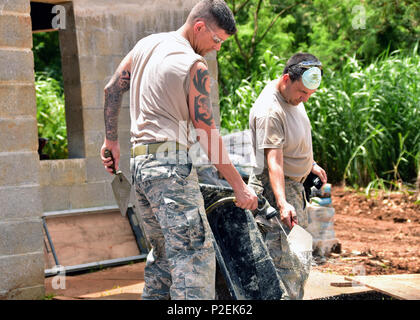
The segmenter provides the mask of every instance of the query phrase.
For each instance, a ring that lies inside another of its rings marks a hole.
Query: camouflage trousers
[[[174,151],[164,156],[157,154],[142,155],[131,159],[131,172],[143,228],[151,249],[148,254],[145,269],[145,285],[142,296],[142,300],[161,300],[165,299],[180,300],[205,299],[211,300],[215,298],[215,277],[216,263],[211,230],[208,223],[204,207],[204,201],[200,190],[196,172],[185,151]]]
[[[279,276],[284,287],[283,288],[284,293],[282,299],[289,300],[302,300],[304,293],[304,287],[309,275],[311,260],[304,268],[301,264],[296,268],[296,258],[291,254],[285,233],[283,232],[276,219],[267,220],[261,216],[257,216],[256,220],[263,234],[264,239],[277,270]],[[295,181],[285,176],[285,189],[286,199],[295,209],[298,219],[298,223],[302,228],[306,229],[308,225],[308,216],[306,208],[306,203],[303,184]],[[277,209],[276,201],[269,179],[267,169],[260,175],[251,174],[248,183],[254,190],[257,195],[263,195],[269,202],[272,207]],[[286,234],[291,230],[283,224]]]

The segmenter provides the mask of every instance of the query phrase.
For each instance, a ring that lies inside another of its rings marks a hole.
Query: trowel
[[[112,154],[107,148],[104,153],[105,158],[111,157],[113,163],[111,167],[115,176],[111,184],[113,191],[115,199],[121,212],[122,216],[126,216],[128,205],[130,199],[131,189],[131,184],[122,172],[121,170],[116,171],[115,166],[115,162]]]
[[[274,218],[286,236],[291,251],[298,253],[308,252],[312,252],[312,235],[292,220],[292,227],[291,231],[287,234],[282,225],[282,224],[278,218],[279,214],[278,211],[271,207],[266,199],[258,203],[263,204],[261,209],[258,209],[260,211],[265,208],[265,218],[268,220]],[[259,208],[262,206],[259,205]]]

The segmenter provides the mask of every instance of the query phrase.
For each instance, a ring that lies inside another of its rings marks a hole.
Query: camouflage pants
[[[284,294],[282,299],[288,299],[299,300],[303,298],[304,292],[304,286],[309,275],[310,260],[306,267],[300,266],[299,270],[297,270],[295,257],[291,254],[285,233],[282,230],[275,219],[268,220],[258,215],[256,218],[258,224],[263,232],[264,239],[277,270],[279,276],[284,286]],[[287,202],[294,206],[298,219],[298,223],[302,228],[306,229],[308,225],[308,216],[306,208],[303,185],[285,176],[285,192]],[[269,202],[271,206],[277,209],[276,200],[269,181],[267,169],[260,175],[251,174],[248,184],[253,188],[258,195],[263,195]],[[283,223],[283,227],[287,233],[290,231]]]
[[[186,151],[173,151],[161,158],[158,154],[152,154],[131,158],[131,170],[136,192],[143,228],[151,247],[146,263],[145,272],[145,285],[142,296],[143,300],[169,299],[176,300],[215,299],[215,275],[216,263],[211,230],[206,217],[203,198],[199,186],[196,172],[188,158]],[[180,162],[176,162],[178,155]],[[185,161],[180,161],[183,156]]]

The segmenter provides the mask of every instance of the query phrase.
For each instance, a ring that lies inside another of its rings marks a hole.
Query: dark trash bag
[[[201,191],[204,197],[208,221],[213,233],[217,260],[216,281],[216,298],[220,300],[271,300],[280,299],[282,295],[280,284],[274,264],[264,243],[260,232],[250,211],[236,207],[233,201],[233,192],[232,188],[200,184]]]

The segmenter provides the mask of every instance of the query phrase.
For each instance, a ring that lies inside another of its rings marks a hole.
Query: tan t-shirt
[[[254,161],[255,168],[254,172],[258,173],[262,173],[262,169],[267,167],[266,161],[264,155],[264,148],[283,148],[284,175],[296,178],[304,178],[312,169],[313,158],[311,128],[310,122],[305,110],[303,102],[296,106],[291,105],[286,102],[276,87],[278,80],[275,80],[268,83],[259,96],[250,111],[250,118],[249,123],[251,132],[252,142],[255,157]]]
[[[133,49],[133,57],[131,71],[130,94],[131,140],[133,144],[144,144],[165,141],[176,141],[189,147],[193,144],[194,135],[191,131],[192,125],[189,114],[188,101],[189,83],[190,79],[189,74],[191,68],[196,61],[206,62],[203,57],[195,53],[189,42],[178,33],[174,32],[154,34],[140,40]]]

